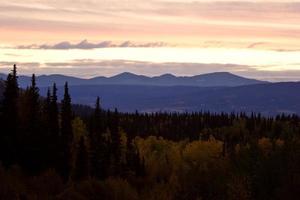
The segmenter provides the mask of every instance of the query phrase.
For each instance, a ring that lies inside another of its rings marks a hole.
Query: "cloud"
[[[0,61],[0,67],[3,68],[3,67],[6,68],[11,68],[15,63],[18,66],[24,67],[28,68],[27,67],[31,68],[30,67],[34,68],[35,67],[39,67],[40,65],[40,63],[36,62],[18,62],[4,61]]]
[[[284,52],[300,52],[300,49],[272,49],[273,51]]]
[[[257,42],[249,44],[247,48],[251,49],[256,47],[259,46],[267,44],[266,42]]]
[[[67,49],[86,49],[107,48],[113,48],[117,47],[122,48],[133,47],[131,48],[141,47],[145,48],[152,47],[162,47],[169,46],[167,43],[161,42],[138,43],[130,42],[132,41],[127,41],[120,43],[114,43],[111,41],[104,41],[97,43],[93,43],[86,41],[88,40],[84,40],[78,43],[71,43],[67,41],[62,42],[52,45],[45,44],[39,45],[35,44],[18,46],[15,48],[20,49],[56,49],[60,50]]]
[[[83,59],[78,59],[67,62],[33,63],[26,62],[22,63],[23,62],[16,63],[18,67],[18,71],[20,75],[30,75],[34,73],[38,75],[45,74],[61,74],[84,78],[90,78],[100,76],[112,76],[124,72],[129,72],[142,75],[152,76],[156,76],[169,73],[179,76],[191,76],[201,74],[216,72],[230,72],[241,76],[263,80],[272,81],[299,81],[300,73],[300,69],[275,71],[264,70],[257,66],[253,66],[232,64],[217,64],[213,63],[209,64],[199,63],[176,63],[172,62],[166,63],[160,63],[126,60],[105,60]],[[12,69],[13,62],[4,62],[0,62],[0,72],[7,73]]]
[[[21,57],[25,55],[22,55],[14,53],[4,53],[5,56],[16,57]]]
[[[134,40],[138,37],[150,41],[158,41],[182,43],[188,43],[192,45],[198,45],[202,40],[245,41],[251,42],[263,38],[268,38],[268,40],[280,40],[285,41],[284,46],[299,44],[298,38],[299,34],[300,6],[299,0],[250,0],[246,1],[240,0],[220,0],[216,1],[202,0],[109,0],[65,0],[61,1],[33,0],[14,0],[0,3],[0,25],[1,31],[0,40],[14,43],[17,37],[22,44],[31,43],[40,43],[40,41],[61,41],[65,38],[72,41],[82,37],[82,32],[86,33],[85,37],[94,40],[99,39],[99,35],[110,40]],[[23,32],[28,30],[29,34]]]
[[[300,70],[265,71],[260,69],[256,66],[229,64],[219,64],[213,63],[209,64],[199,63],[175,63],[171,62],[167,63],[159,63],[125,60],[104,60],[82,59],[78,59],[71,62],[57,63],[45,63],[46,67],[64,71],[68,70],[67,74],[72,75],[89,78],[97,76],[112,76],[124,72],[131,72],[137,74],[151,76],[155,76],[167,73],[170,73],[179,76],[190,76],[207,73],[218,72],[224,72],[224,71],[251,78],[270,81],[299,81],[300,74]],[[70,66],[72,70],[71,74],[69,74],[71,70],[67,68]]]

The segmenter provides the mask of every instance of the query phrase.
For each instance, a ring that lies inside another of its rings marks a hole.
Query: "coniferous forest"
[[[133,200],[137,199],[154,200],[175,200],[211,199],[215,200],[278,199],[300,199],[300,118],[295,115],[281,115],[273,117],[262,116],[258,113],[247,114],[243,113],[211,113],[207,112],[185,113],[121,113],[116,110],[105,110],[101,108],[101,97],[96,99],[94,108],[72,104],[72,92],[68,88],[68,83],[65,83],[63,100],[58,100],[56,84],[50,86],[46,97],[40,97],[34,74],[30,86],[26,89],[19,89],[17,69],[15,65],[4,83],[4,90],[0,108],[0,161],[0,199],[48,199],[75,200],[94,199]]]

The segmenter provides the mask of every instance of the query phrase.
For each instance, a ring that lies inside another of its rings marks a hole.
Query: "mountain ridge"
[[[128,72],[124,72],[110,77],[99,76],[87,79],[64,75],[59,74],[43,75],[37,76],[37,83],[39,87],[51,86],[54,82],[58,85],[63,85],[67,81],[71,85],[142,85],[165,86],[186,86],[209,87],[216,87],[223,86],[230,87],[246,85],[260,84],[269,82],[263,81],[247,78],[240,76],[227,72],[218,72],[203,74],[192,76],[176,76],[172,74],[168,73],[157,76],[151,76],[139,75],[132,73]],[[30,83],[30,77],[21,75],[19,79],[20,86],[26,88]],[[5,79],[6,75],[4,74],[0,74],[0,78]]]
[[[69,88],[72,98],[72,102],[76,104],[82,104],[90,106],[94,106],[96,97],[100,96],[103,108],[108,109],[118,108],[121,112],[134,112],[137,110],[141,112],[195,112],[199,111],[222,112],[244,112],[248,113],[255,112],[265,115],[274,115],[282,113],[292,114],[296,114],[300,115],[300,82],[279,82],[277,83],[268,83],[230,87],[209,87],[187,86],[166,86],[144,85],[108,84],[100,85],[70,85]],[[58,90],[59,100],[63,95],[63,86],[58,84]],[[40,87],[41,95],[45,96],[49,86]],[[0,80],[0,100],[4,87],[4,82]]]

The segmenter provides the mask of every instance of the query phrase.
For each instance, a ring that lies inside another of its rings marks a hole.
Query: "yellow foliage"
[[[86,137],[87,135],[86,125],[84,123],[79,117],[77,117],[72,121],[72,125],[74,140],[76,144],[80,139],[82,137]]]
[[[183,157],[185,161],[194,165],[201,165],[204,167],[208,167],[204,165],[208,164],[207,163],[219,158],[222,152],[222,147],[223,143],[219,141],[212,139],[208,141],[195,141],[187,145],[183,152]]]
[[[120,131],[120,149],[121,153],[120,151],[121,155],[120,160],[122,164],[125,164],[126,162],[127,145],[127,136],[125,132],[124,131]]]
[[[272,150],[272,143],[270,139],[268,138],[263,138],[259,139],[258,143],[259,147],[262,151],[265,156],[269,155],[269,154]]]
[[[174,190],[179,190],[182,186],[179,179],[180,178],[186,177],[186,174],[190,174],[191,171],[196,170],[195,173],[201,173],[211,169],[212,165],[214,169],[220,169],[226,167],[221,156],[223,143],[212,138],[208,141],[197,141],[189,142],[187,141],[175,142],[152,136],[146,139],[136,138],[135,142],[140,152],[140,156],[145,159],[146,174],[156,188],[157,182],[162,183],[168,182],[170,187]]]

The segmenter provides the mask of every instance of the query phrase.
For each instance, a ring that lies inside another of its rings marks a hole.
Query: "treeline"
[[[8,75],[0,108],[1,133],[0,138],[0,199],[297,199],[300,195],[298,190],[300,185],[300,121],[297,115],[282,115],[275,117],[264,117],[259,114],[231,113],[216,114],[207,112],[187,113],[120,113],[116,110],[112,111],[102,109],[98,97],[93,109],[84,106],[72,105],[67,83],[65,84],[63,100],[59,101],[57,97],[57,89],[55,84],[49,89],[46,97],[40,97],[34,74],[30,86],[23,90],[19,89],[16,65]]]
[[[95,110],[90,117],[87,123],[89,127],[77,116],[75,116],[72,110],[71,98],[68,89],[68,83],[65,84],[63,99],[58,104],[57,93],[55,82],[52,88],[48,90],[47,97],[42,99],[39,95],[39,90],[36,85],[35,75],[32,76],[31,86],[24,90],[19,90],[17,79],[17,72],[16,65],[5,81],[5,89],[1,109],[1,125],[0,148],[1,158],[2,164],[6,167],[14,165],[18,165],[31,174],[36,174],[50,168],[55,169],[65,181],[72,180],[79,180],[90,176],[94,176],[101,179],[107,178],[108,176],[121,175],[125,167],[133,168],[140,163],[138,154],[136,148],[126,140],[126,136],[120,131],[119,122],[119,116],[117,111],[108,115],[105,125],[101,116],[100,101],[98,97]],[[132,161],[128,162],[128,166],[121,162],[122,150],[122,142],[128,142],[131,150],[124,153],[130,154]]]

